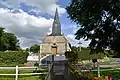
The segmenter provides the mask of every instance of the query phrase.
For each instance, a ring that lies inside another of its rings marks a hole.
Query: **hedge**
[[[23,64],[27,62],[27,58],[28,54],[27,52],[19,51],[8,51],[6,52],[0,52],[0,66],[5,65],[16,65]]]

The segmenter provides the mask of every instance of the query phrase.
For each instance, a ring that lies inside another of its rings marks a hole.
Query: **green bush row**
[[[25,64],[23,63],[27,62],[27,60],[28,52],[18,51],[10,51],[6,52],[0,52],[0,63],[1,67],[3,65],[12,65]]]

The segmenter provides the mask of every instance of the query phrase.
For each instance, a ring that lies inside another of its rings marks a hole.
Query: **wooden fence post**
[[[18,80],[18,64],[16,67],[16,76],[15,80]]]

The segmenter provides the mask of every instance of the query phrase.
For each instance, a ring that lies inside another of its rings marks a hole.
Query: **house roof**
[[[67,39],[63,36],[46,36],[43,41],[43,43],[66,43],[67,41]]]

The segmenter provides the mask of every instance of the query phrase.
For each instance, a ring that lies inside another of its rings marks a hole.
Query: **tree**
[[[69,42],[68,44],[71,49],[72,47],[72,46]]]
[[[65,9],[67,9],[68,17],[73,21],[79,26],[80,26],[79,30],[77,31],[75,35],[76,35],[76,39],[80,40],[78,39],[84,38],[86,40],[91,40],[90,44],[89,45],[90,50],[91,48],[91,52],[95,52],[96,53],[100,52],[104,52],[104,51],[107,47],[108,49],[113,51],[117,53],[120,53],[120,21],[120,0],[71,0],[71,1],[70,5]],[[120,54],[118,54],[119,55],[120,57]]]
[[[40,46],[36,44],[30,47],[30,51],[36,53],[40,50]]]
[[[0,51],[2,51],[2,36],[4,32],[4,28],[1,28],[0,26]]]
[[[19,41],[15,35],[16,34],[10,33],[4,33],[3,37],[4,43],[4,48],[6,48],[8,50],[18,50],[20,48],[19,45]]]
[[[27,47],[25,51],[27,51],[27,52],[31,50],[28,48]]]
[[[19,50],[20,48],[19,44],[19,40],[17,38],[15,34],[6,32],[5,33],[4,28],[0,27],[0,51],[11,50]]]
[[[65,52],[66,59],[67,57],[70,61],[71,62],[76,62],[78,59],[78,54],[79,52],[77,47],[73,46],[71,48],[72,51],[69,51]]]

